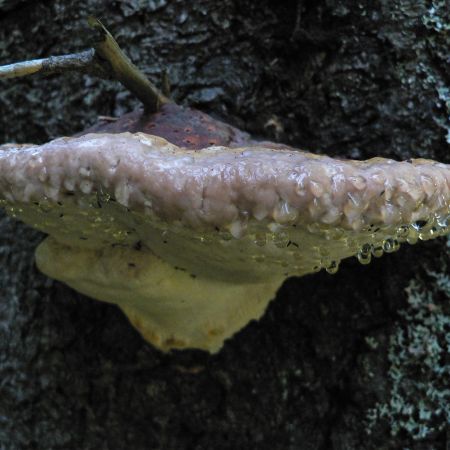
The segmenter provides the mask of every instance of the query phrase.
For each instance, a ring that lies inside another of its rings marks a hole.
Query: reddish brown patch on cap
[[[215,145],[237,147],[253,142],[248,134],[195,109],[171,103],[163,105],[159,112],[149,115],[144,115],[144,112],[139,110],[126,114],[115,121],[101,120],[92,127],[78,134],[83,135],[89,133],[103,133],[142,132],[164,138],[177,146],[195,150]]]

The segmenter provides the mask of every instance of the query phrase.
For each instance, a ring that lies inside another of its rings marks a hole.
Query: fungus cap
[[[427,160],[396,161],[378,158],[366,161],[338,160],[294,150],[256,146],[241,148],[210,147],[199,150],[182,149],[158,137],[140,133],[90,134],[75,138],[61,138],[41,146],[0,146],[0,203],[10,215],[50,235],[36,251],[37,266],[45,273],[94,298],[118,304],[146,339],[163,350],[192,347],[215,351],[221,348],[223,341],[245,325],[249,320],[259,318],[285,277],[315,272],[323,268],[333,274],[344,257],[357,256],[361,263],[370,262],[370,257],[397,250],[401,243],[440,236],[449,233],[450,193],[450,166]]]

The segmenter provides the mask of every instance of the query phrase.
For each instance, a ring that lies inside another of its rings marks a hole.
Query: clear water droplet
[[[405,225],[403,225],[399,227],[396,232],[396,235],[398,239],[406,240],[409,234],[409,226]]]
[[[415,231],[419,232],[425,228],[427,226],[428,222],[425,220],[421,220],[417,221],[411,225],[412,227]]]
[[[372,246],[369,244],[364,244],[361,248],[357,254],[357,258],[360,263],[364,265],[370,264],[372,255],[371,252]]]
[[[374,257],[378,258],[382,256],[383,256],[384,252],[383,247],[380,245],[374,245],[371,252]]]
[[[325,269],[329,274],[333,274],[337,273],[337,272],[339,268],[339,263],[336,261],[331,261],[331,262],[327,267],[326,265]]]
[[[448,228],[450,224],[450,216],[443,216],[437,218],[437,223],[439,227],[444,228]]]
[[[391,238],[387,238],[387,239],[383,241],[383,250],[387,253],[392,253],[400,249],[400,243],[395,239]]]

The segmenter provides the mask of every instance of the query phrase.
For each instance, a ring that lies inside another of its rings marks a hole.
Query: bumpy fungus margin
[[[94,298],[118,304],[146,339],[162,350],[177,348],[199,348],[214,352],[219,350],[225,340],[251,320],[260,317],[279,286],[286,277],[316,272],[323,268],[334,274],[341,259],[356,255],[361,263],[397,249],[402,242],[413,243],[449,233],[450,193],[450,166],[427,160],[400,162],[378,158],[363,162],[339,160],[288,149],[248,146],[244,148],[212,147],[190,150],[176,146],[159,137],[141,133],[106,134],[57,139],[42,146],[0,145],[0,203],[10,215],[50,235],[36,250],[37,265],[45,273]]]

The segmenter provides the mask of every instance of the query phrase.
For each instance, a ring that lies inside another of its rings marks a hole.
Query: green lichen
[[[439,0],[431,2],[432,4],[425,15],[423,17],[423,22],[427,28],[431,28],[438,33],[444,33],[450,31],[450,24],[449,20],[448,4],[447,0]]]
[[[404,431],[414,440],[427,438],[444,429],[450,422],[450,305],[448,301],[450,297],[449,254],[442,257],[442,265],[440,271],[426,270],[430,280],[420,279],[413,279],[406,290],[408,307],[399,313],[400,318],[390,338],[388,357],[390,365],[388,375],[390,382],[390,400],[379,404],[369,411],[368,417],[371,429],[380,419],[389,422],[392,436]],[[450,247],[450,239],[447,245]]]
[[[443,73],[447,72],[446,68],[448,65],[448,50],[450,43],[450,17],[448,0],[435,0],[431,5],[423,16],[422,21],[424,25],[428,30],[427,37],[427,45],[432,48],[437,58],[434,64],[442,67]],[[447,142],[450,143],[450,88],[446,82],[443,80],[434,80],[438,96],[437,108],[445,110],[445,117],[440,116],[437,121],[440,126],[447,131],[446,138]],[[431,73],[430,68],[427,64],[427,78],[434,78]]]
[[[448,115],[447,118],[448,120],[443,122],[442,124],[443,128],[447,128],[447,132],[446,139],[449,144],[450,142],[450,88],[443,86],[442,86],[438,88],[438,94],[443,106],[445,105],[446,110]]]

